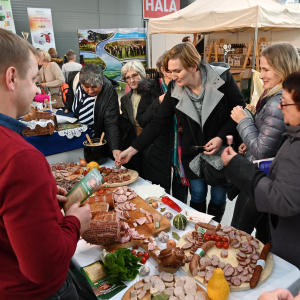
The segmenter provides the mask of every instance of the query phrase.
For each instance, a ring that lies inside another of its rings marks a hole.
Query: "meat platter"
[[[150,253],[151,256],[158,262],[160,261],[155,253],[158,249],[154,238],[162,231],[168,232],[171,228],[171,224],[169,220],[161,214],[144,200],[137,195],[133,190],[126,186],[122,186],[117,188],[104,188],[100,195],[88,198],[87,202],[90,204],[93,217],[89,231],[81,236],[88,242],[92,244],[98,244],[107,250],[137,246],[141,247]],[[103,222],[98,229],[97,236],[100,237],[102,231],[106,235],[107,229],[113,236],[113,240],[103,237],[99,238],[99,242],[92,238],[93,224],[99,221]],[[160,215],[160,227],[156,228],[153,221],[154,214]],[[104,203],[107,210],[106,212],[97,213],[98,207]],[[111,224],[112,228],[116,228],[115,234],[110,231],[111,227],[104,228],[107,224]]]
[[[214,246],[207,251],[203,257],[201,257],[197,274],[194,278],[190,272],[189,263],[187,263],[181,267],[186,274],[201,283],[205,285],[212,275],[213,271],[216,267],[221,267],[230,286],[230,291],[238,291],[249,290],[250,288],[249,282],[252,276],[253,270],[264,245],[259,241],[244,232],[236,230],[235,228],[223,225],[217,234],[228,237],[232,242],[228,250],[223,249],[219,249]],[[267,258],[265,267],[261,275],[258,285],[260,285],[265,282],[272,272],[273,266],[273,259],[270,252]],[[191,243],[196,236],[195,231],[190,231],[183,236],[177,243],[177,247],[188,247],[187,244]],[[191,248],[185,250],[185,255],[190,258],[193,253]]]
[[[207,294],[204,289],[197,284],[193,279],[185,276],[174,275],[166,272],[162,272],[158,275],[148,276],[144,278],[136,283],[129,289],[126,292],[122,298],[122,300],[131,300],[134,295],[138,293],[138,299],[143,300],[149,300],[151,295],[150,288],[156,289],[161,293],[172,295],[181,294],[181,286],[182,288],[184,296],[189,295],[197,296],[193,299],[205,300],[209,300]]]
[[[120,177],[120,182],[112,182],[114,183],[106,182],[104,185],[107,187],[116,187],[128,185],[136,181],[139,177],[139,175],[137,171],[129,169],[125,169],[127,170],[127,172],[123,172],[117,175]],[[124,176],[126,179],[126,177],[131,178],[128,180],[123,180]]]

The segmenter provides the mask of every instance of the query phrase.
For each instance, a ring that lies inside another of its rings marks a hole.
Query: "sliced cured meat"
[[[193,243],[187,243],[181,247],[183,248],[181,249],[185,250],[190,249],[193,245]]]
[[[220,256],[223,258],[227,258],[228,256],[228,250],[224,249],[222,249]]]
[[[234,271],[234,268],[232,267],[227,268],[224,272],[224,274],[225,276],[229,276],[233,275]]]
[[[185,236],[186,240],[187,240],[191,243],[195,244],[196,241],[191,237],[187,234]]]
[[[235,286],[240,286],[242,282],[241,281],[237,276],[231,278],[231,283]]]
[[[242,252],[237,252],[239,253],[235,254],[241,258],[246,259],[247,257],[247,255],[246,254]]]
[[[225,267],[225,263],[220,261],[218,265],[218,269],[219,268],[223,269]]]

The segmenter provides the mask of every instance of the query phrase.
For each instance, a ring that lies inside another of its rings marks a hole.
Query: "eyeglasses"
[[[286,106],[290,106],[297,105],[296,103],[287,104],[283,104],[282,101],[284,99],[281,98],[279,102],[279,105],[281,109]]]
[[[136,73],[131,76],[127,76],[125,77],[125,81],[127,81],[127,82],[131,80],[131,79],[134,80],[138,79],[140,76],[140,74],[138,73]]]

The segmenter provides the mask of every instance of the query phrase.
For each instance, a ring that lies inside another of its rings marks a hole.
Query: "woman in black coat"
[[[143,151],[142,160],[143,175],[145,179],[150,180],[152,183],[161,185],[169,194],[171,187],[172,169],[174,152],[174,120],[170,120],[158,137]],[[165,71],[163,67],[163,62],[167,52],[159,57],[156,66],[159,71],[154,79],[142,79],[139,84],[137,90],[141,97],[136,118],[141,127],[146,127],[155,117],[163,101],[168,85],[172,79],[171,74]],[[186,204],[188,191],[187,186],[183,186],[179,175],[174,172],[173,174],[172,189],[172,195]],[[175,151],[178,151],[176,146]]]
[[[169,84],[167,92],[156,117],[144,128],[142,133],[132,144],[129,148],[122,152],[118,159],[122,163],[126,163],[133,155],[149,146],[159,135],[168,123],[172,120],[175,113],[180,120],[183,128],[182,161],[187,178],[204,185],[200,167],[200,156],[210,164],[221,163],[220,152],[222,145],[226,145],[226,135],[237,135],[235,122],[230,117],[231,110],[237,105],[245,106],[243,97],[238,87],[229,70],[229,66],[225,64],[214,66],[202,61],[200,55],[191,43],[182,43],[173,47],[168,53],[165,59],[164,64],[165,70],[172,72],[173,81]],[[211,194],[211,199],[207,212],[217,217],[215,220],[220,221],[224,213],[226,202],[226,186],[225,189],[225,197],[222,196],[222,202],[218,203],[214,194]],[[202,211],[202,204],[206,202],[206,193],[202,199],[191,199],[191,206]],[[193,146],[202,146],[204,149],[204,154],[198,152]],[[217,190],[224,187],[216,186]]]

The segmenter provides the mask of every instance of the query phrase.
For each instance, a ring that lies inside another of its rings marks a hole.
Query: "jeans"
[[[191,179],[190,182],[191,198],[191,202],[196,203],[201,203],[206,201],[208,186],[203,180],[199,179]],[[227,187],[219,186],[211,186],[211,198],[210,203],[212,203],[216,205],[221,205],[226,203],[226,197]]]
[[[53,295],[45,299],[46,300],[77,300],[79,299],[78,296],[75,286],[73,282],[70,274],[68,272],[66,280],[62,287]]]

